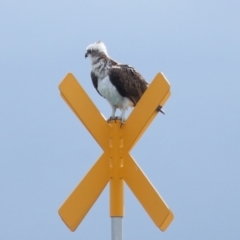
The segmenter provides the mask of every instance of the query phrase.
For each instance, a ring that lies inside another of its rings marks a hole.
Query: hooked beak
[[[86,59],[88,57],[88,53],[86,51],[85,56]]]

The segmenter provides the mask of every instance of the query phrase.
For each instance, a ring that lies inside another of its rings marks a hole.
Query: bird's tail
[[[160,112],[165,115],[165,113],[163,109],[161,108],[163,107],[159,105],[156,110],[159,112]]]

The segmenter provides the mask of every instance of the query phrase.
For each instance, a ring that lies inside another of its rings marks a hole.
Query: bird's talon
[[[110,117],[107,121],[109,124],[111,121],[115,121],[116,124],[117,120],[120,120],[121,121],[120,125],[120,129],[121,128],[125,121],[126,120],[121,118],[121,117],[115,116],[117,117]]]
[[[125,119],[121,119],[120,128],[124,125],[125,121]]]
[[[106,121],[109,123],[115,118],[111,117]]]

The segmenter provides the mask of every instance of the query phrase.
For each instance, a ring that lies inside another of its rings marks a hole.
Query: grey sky
[[[164,234],[156,227],[127,187],[125,189],[124,239],[185,239],[237,239],[240,235],[239,221],[240,209],[239,171],[240,167],[240,112],[239,108],[240,98],[239,92],[240,88],[240,1],[234,1],[135,1],[131,0],[117,1],[27,1],[1,0],[0,5],[0,81],[1,85],[0,106],[0,239],[110,239],[109,192],[108,186],[74,234],[70,232],[58,215],[58,209],[102,152],[99,147],[59,95],[58,85],[69,71],[73,73],[102,113],[108,118],[112,109],[96,92],[90,80],[90,62],[84,58],[86,46],[98,40],[104,41],[111,57],[120,62],[132,65],[150,82],[158,72],[163,72],[171,84],[172,95],[164,107],[166,116],[158,115],[131,153],[173,212],[176,218]]]

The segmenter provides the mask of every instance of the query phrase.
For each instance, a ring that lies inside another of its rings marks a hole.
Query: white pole
[[[122,240],[122,217],[111,217],[111,228],[112,238],[110,239],[115,240]]]

